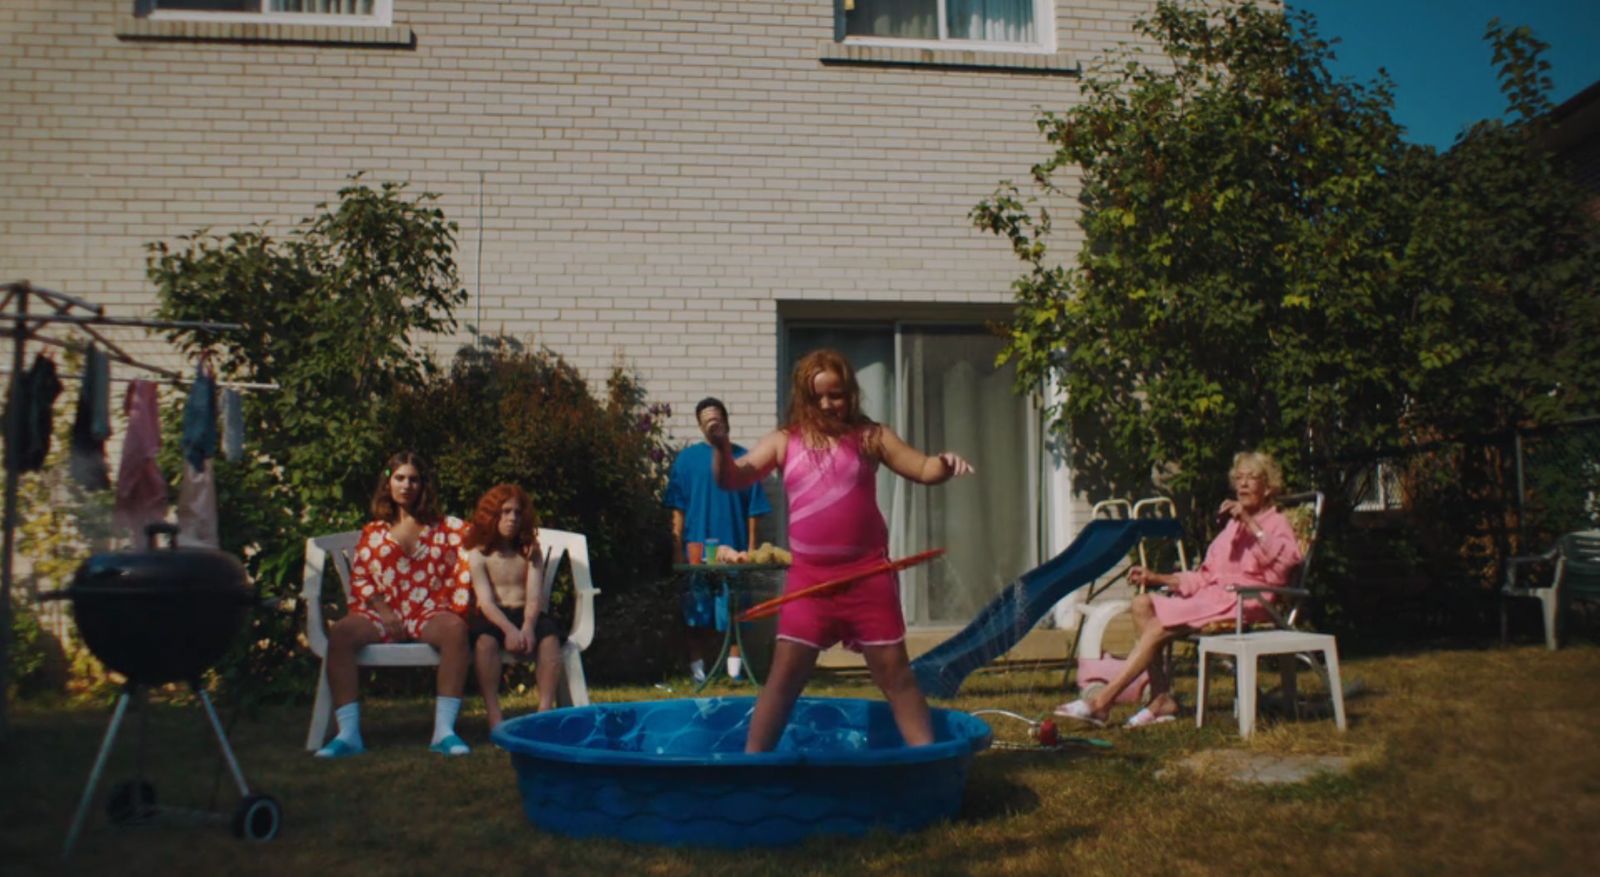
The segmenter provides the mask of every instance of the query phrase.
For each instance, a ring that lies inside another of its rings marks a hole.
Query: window
[[[940,546],[950,551],[942,561],[900,573],[902,605],[909,625],[944,626],[965,624],[1019,575],[1039,563],[1042,447],[1036,405],[1013,392],[1015,368],[993,366],[1003,341],[978,324],[833,324],[789,322],[783,361],[785,394],[788,374],[801,355],[823,346],[841,350],[857,369],[867,415],[890,426],[914,447],[927,451],[955,450],[967,457],[982,474],[931,488],[913,484],[880,468],[877,499],[890,529],[890,553],[894,558]],[[787,410],[787,396],[780,400],[780,410]]]
[[[1401,468],[1396,460],[1375,462],[1356,477],[1353,487],[1354,510],[1360,512],[1373,512],[1388,511],[1403,508],[1404,491],[1400,476]]]
[[[836,0],[837,36],[844,41],[884,44],[956,48],[994,48],[1014,51],[1020,48],[1049,49],[1050,45],[1052,8],[1046,0]]]
[[[251,22],[293,24],[390,25],[392,17],[392,0],[138,0],[137,13],[152,19]]]

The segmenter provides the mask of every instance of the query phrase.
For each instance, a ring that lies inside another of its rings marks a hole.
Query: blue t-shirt
[[[760,484],[738,491],[722,490],[714,481],[712,471],[713,447],[703,442],[681,450],[672,464],[664,498],[666,507],[682,511],[685,516],[684,542],[703,542],[709,537],[740,551],[749,550],[747,518],[769,514],[771,507]],[[736,459],[747,452],[740,445],[733,445],[732,454]]]

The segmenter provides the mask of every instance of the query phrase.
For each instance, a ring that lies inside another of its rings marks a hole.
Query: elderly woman
[[[1271,503],[1283,490],[1282,470],[1268,454],[1246,451],[1235,456],[1230,476],[1235,497],[1222,503],[1217,514],[1226,524],[1210,546],[1198,571],[1160,574],[1134,566],[1128,576],[1136,587],[1165,587],[1176,593],[1171,596],[1139,594],[1130,607],[1139,636],[1120,673],[1090,698],[1064,703],[1054,714],[1102,727],[1118,694],[1145,670],[1150,670],[1151,700],[1125,724],[1134,728],[1172,720],[1179,708],[1170,691],[1170,681],[1158,657],[1173,640],[1199,631],[1210,623],[1234,619],[1240,598],[1229,586],[1283,587],[1303,558],[1291,525]],[[1246,622],[1266,620],[1270,615],[1256,601],[1246,601],[1243,614]]]

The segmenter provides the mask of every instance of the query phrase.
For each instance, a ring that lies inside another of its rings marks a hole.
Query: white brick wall
[[[831,0],[608,0],[604,2],[395,0],[395,28],[343,35],[415,46],[147,39],[175,28],[130,18],[134,0],[5,0],[0,13],[0,278],[24,278],[134,314],[152,303],[143,275],[144,244],[208,226],[221,230],[263,220],[285,229],[359,170],[435,192],[461,228],[459,260],[466,288],[481,295],[458,316],[535,341],[566,355],[596,380],[620,356],[638,368],[653,399],[673,404],[675,433],[691,436],[693,401],[714,393],[739,412],[740,440],[750,440],[776,416],[778,300],[905,301],[910,315],[919,303],[1005,303],[1019,266],[1004,243],[972,229],[966,213],[1004,178],[1023,179],[1045,150],[1033,122],[1035,107],[1063,109],[1079,99],[1078,79],[1059,73],[1131,38],[1127,23],[1152,5],[1142,0],[1058,2],[1056,56],[1021,60],[1058,68],[1054,73],[938,66],[865,66],[821,61],[835,51]],[[316,29],[279,29],[276,36],[317,36]]]

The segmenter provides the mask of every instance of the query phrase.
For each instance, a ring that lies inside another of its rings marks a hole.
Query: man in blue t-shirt
[[[702,442],[683,449],[673,461],[663,503],[672,510],[672,528],[676,563],[687,563],[686,543],[702,543],[712,539],[735,551],[746,551],[755,546],[756,518],[772,511],[760,483],[740,491],[725,491],[715,484],[712,472],[712,445]],[[727,603],[701,575],[692,575],[682,604],[687,627],[691,672],[697,683],[706,679],[706,656],[716,657],[717,633],[727,630],[730,612]],[[714,426],[727,427],[728,414],[721,400],[709,397],[697,403],[695,413],[701,433],[709,437]],[[735,645],[728,659],[728,675],[738,679],[742,663]],[[746,452],[740,445],[733,445],[732,454],[736,459]]]

